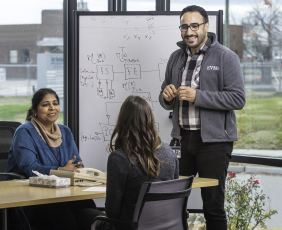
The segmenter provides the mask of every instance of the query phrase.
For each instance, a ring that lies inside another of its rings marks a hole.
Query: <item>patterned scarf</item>
[[[60,146],[62,142],[62,138],[61,131],[59,127],[56,123],[54,123],[51,129],[51,132],[47,131],[47,130],[43,124],[37,119],[34,116],[31,120],[31,122],[36,129],[37,131],[44,140],[48,145],[50,147],[58,147]]]

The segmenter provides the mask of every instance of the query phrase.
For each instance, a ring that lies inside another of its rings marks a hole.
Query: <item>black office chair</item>
[[[12,121],[0,121],[0,180],[20,179],[26,178],[25,177],[19,174],[10,172],[12,173],[5,172],[7,164],[8,156],[13,136],[17,128],[17,127],[22,124],[20,122]]]
[[[188,230],[187,221],[187,212],[186,210],[188,198],[189,197],[193,180],[193,176],[187,177],[189,178],[157,182],[146,182],[142,185],[135,208],[133,218],[131,222],[125,222],[103,216],[96,217],[91,227],[91,230],[99,229],[99,226],[105,222],[113,226],[117,225],[130,226],[131,229],[138,230]]]
[[[17,127],[22,124],[20,122],[6,121],[0,121],[0,180],[22,179],[26,178],[24,176],[17,173],[9,172],[5,172],[7,164],[8,156],[13,137],[14,134],[17,128]],[[28,221],[22,208],[11,208],[7,212],[2,210],[2,218],[8,218],[8,228],[10,229],[25,230],[29,230],[31,229]]]

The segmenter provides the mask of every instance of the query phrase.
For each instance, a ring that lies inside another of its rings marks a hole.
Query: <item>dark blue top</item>
[[[68,160],[72,159],[75,154],[77,160],[81,160],[78,151],[77,147],[74,141],[73,135],[68,127],[64,125],[58,125],[61,131],[62,137],[62,142],[60,146],[55,148],[47,146],[47,144],[39,134],[30,121],[18,127],[16,131],[12,142],[11,149],[9,155],[8,162],[8,166],[7,170],[10,172],[16,172],[24,175],[27,177],[33,176],[32,170],[38,171],[43,174],[49,174],[50,170],[65,166]]]

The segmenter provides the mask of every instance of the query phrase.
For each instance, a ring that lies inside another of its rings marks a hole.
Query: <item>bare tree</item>
[[[253,9],[243,21],[244,31],[246,35],[245,39],[247,47],[251,48],[252,52],[256,54],[259,58],[260,55],[264,60],[272,60],[273,47],[281,43],[282,39],[281,35],[282,21],[282,13],[279,8],[271,5],[268,7],[257,4]]]

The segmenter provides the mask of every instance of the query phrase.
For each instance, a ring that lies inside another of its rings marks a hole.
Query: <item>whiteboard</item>
[[[77,72],[78,82],[78,139],[79,150],[85,166],[92,167],[105,171],[108,155],[108,150],[110,138],[116,122],[120,107],[122,103],[128,95],[138,95],[146,99],[151,106],[155,116],[156,126],[163,142],[169,143],[171,139],[170,135],[172,127],[171,121],[169,118],[169,111],[164,110],[159,104],[158,98],[161,85],[164,79],[166,64],[171,53],[178,48],[175,43],[181,39],[179,28],[179,13],[166,15],[142,13],[136,14],[125,14],[108,15],[91,12],[89,13],[77,12],[77,35],[76,39],[78,64]],[[209,14],[209,30],[215,33],[218,31],[218,15]]]

